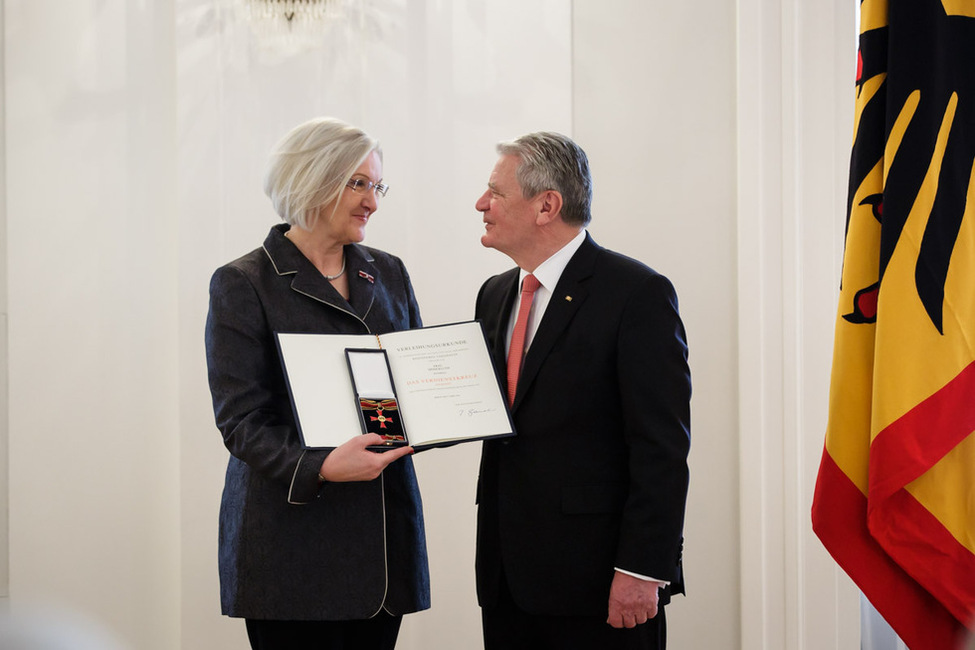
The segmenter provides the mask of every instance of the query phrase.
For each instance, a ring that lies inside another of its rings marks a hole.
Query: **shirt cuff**
[[[619,572],[644,581],[648,581],[657,582],[661,583],[665,585],[669,585],[671,583],[668,581],[661,580],[632,572],[615,567],[615,571]]]

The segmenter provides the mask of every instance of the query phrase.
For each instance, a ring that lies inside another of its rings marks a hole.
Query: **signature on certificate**
[[[461,409],[460,414],[461,416],[472,417],[483,414],[494,412],[497,409],[493,408],[477,409],[471,408],[466,409]]]

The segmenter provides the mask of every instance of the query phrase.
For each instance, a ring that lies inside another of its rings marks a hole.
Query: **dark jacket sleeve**
[[[276,346],[263,306],[255,289],[244,273],[231,265],[215,271],[210,283],[210,306],[206,326],[206,349],[209,381],[217,426],[230,453],[264,476],[288,487],[289,501],[300,502],[312,499],[317,493],[317,473],[327,453],[323,451],[306,451],[302,448],[292,416]]]
[[[689,479],[687,460],[690,443],[690,419],[689,404],[691,387],[685,331],[678,313],[677,296],[670,282],[663,276],[655,275],[646,279],[630,297],[623,313],[618,350],[619,382],[622,408],[627,415],[624,420],[624,439],[628,450],[629,488],[622,519],[616,567],[675,583],[681,579],[679,571],[684,511]]]

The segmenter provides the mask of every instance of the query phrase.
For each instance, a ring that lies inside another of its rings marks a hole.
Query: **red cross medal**
[[[384,439],[401,441],[405,440],[399,418],[393,418],[389,412],[399,410],[395,399],[388,399],[376,400],[360,398],[360,404],[366,424],[366,430],[383,436]]]
[[[377,421],[380,423],[379,426],[384,429],[386,428],[386,423],[388,420],[391,424],[393,422],[393,418],[387,418],[383,413],[384,409],[381,407],[376,408],[377,416],[370,417],[370,421]]]

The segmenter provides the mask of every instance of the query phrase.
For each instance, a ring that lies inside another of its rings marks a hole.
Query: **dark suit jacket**
[[[678,311],[676,294],[669,280],[640,263],[600,247],[588,236],[564,270],[525,359],[512,412],[517,437],[484,442],[478,486],[477,589],[481,606],[495,604],[502,567],[515,601],[527,612],[539,615],[605,615],[615,567],[673,583],[661,596],[661,604],[684,589],[681,567],[682,530],[688,481],[690,379],[684,330]],[[488,279],[478,294],[475,318],[482,319],[501,377],[505,377],[505,334],[518,286],[518,268]]]
[[[351,300],[347,303],[284,235],[287,225],[273,227],[262,247],[216,270],[211,281],[206,340],[209,379],[217,425],[230,453],[220,514],[219,557],[222,613],[232,616],[263,619],[339,620],[368,618],[384,608],[397,615],[429,608],[429,580],[420,496],[410,458],[399,459],[372,482],[318,484],[318,472],[327,452],[302,449],[273,335],[277,332],[364,334],[420,327],[420,316],[407,272],[399,258],[360,245],[345,246]]]

